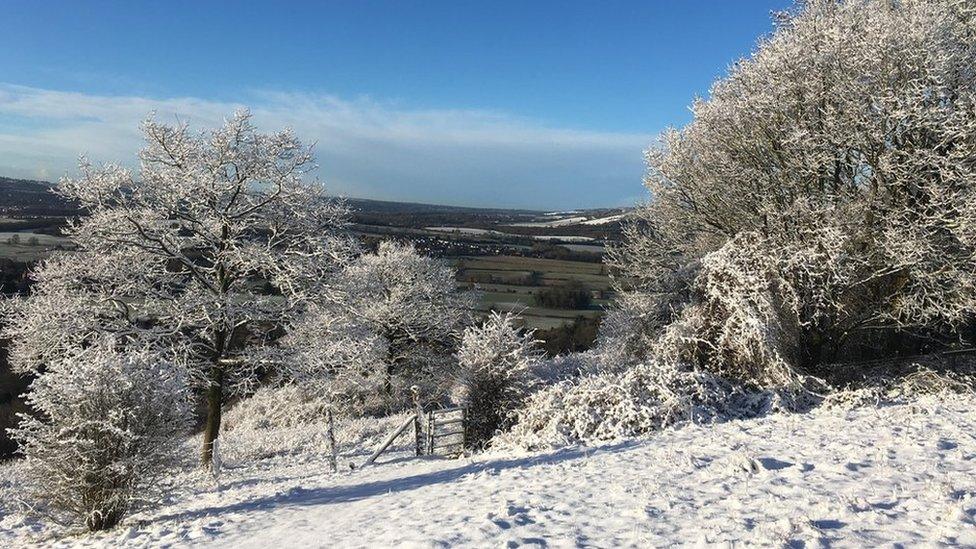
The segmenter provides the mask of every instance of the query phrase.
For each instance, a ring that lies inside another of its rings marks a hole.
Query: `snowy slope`
[[[925,543],[976,544],[973,516],[976,511],[976,414],[972,397],[925,397],[916,404],[848,411],[822,410],[804,415],[783,415],[711,426],[688,426],[642,440],[528,456],[498,455],[459,460],[415,459],[400,454],[375,467],[330,476],[323,461],[286,458],[226,471],[217,490],[210,482],[180,482],[185,486],[170,504],[134,517],[115,533],[62,540],[58,546],[192,546],[204,543],[215,547],[393,546],[503,546],[507,544],[565,546],[657,546],[675,543],[795,546],[873,546],[895,543],[911,546]],[[0,520],[0,545],[24,545],[30,524],[10,515]]]
[[[623,220],[627,214],[620,214],[606,217],[587,220],[582,222],[581,224],[586,225],[602,225],[617,222]]]

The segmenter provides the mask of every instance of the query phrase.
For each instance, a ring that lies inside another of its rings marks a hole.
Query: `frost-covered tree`
[[[337,414],[356,416],[380,409],[386,400],[377,398],[383,390],[387,341],[345,308],[335,303],[322,303],[315,305],[289,325],[287,334],[272,348],[264,349],[255,356],[265,363],[274,364],[275,376],[268,381],[282,386],[282,394],[299,395],[303,401],[322,410],[326,421],[325,435],[329,443],[332,470],[337,471],[338,448],[336,443],[335,422]]]
[[[677,320],[683,325],[670,331],[685,357],[696,356],[698,364],[729,364],[730,354],[742,358],[742,365],[762,354],[774,364],[809,366],[831,361],[852,344],[891,330],[910,331],[927,335],[953,333],[972,320],[976,299],[973,194],[976,190],[976,32],[976,10],[971,3],[930,0],[810,0],[777,17],[776,31],[693,106],[694,119],[686,128],[665,132],[662,144],[648,151],[646,184],[653,198],[637,212],[638,221],[626,229],[626,242],[611,254],[619,290],[641,296],[628,298],[640,321],[608,324],[646,331],[652,339]],[[759,345],[746,351],[746,340]],[[685,312],[688,303],[701,305]]]
[[[157,481],[173,462],[177,446],[188,425],[186,384],[182,376],[185,370],[152,350],[134,348],[113,335],[90,342],[85,348],[72,348],[60,353],[32,383],[28,401],[36,414],[23,416],[19,427],[11,431],[25,457],[25,483],[32,498],[43,502],[40,508],[55,519],[83,523],[90,531],[112,528],[137,504],[152,497]]]
[[[392,395],[394,377],[403,374],[417,375],[409,369],[436,367],[438,364],[445,365],[454,349],[458,334],[470,320],[471,297],[457,290],[453,269],[442,261],[421,255],[413,245],[388,241],[380,244],[376,253],[365,254],[347,266],[339,277],[338,288],[342,305],[361,324],[382,338],[386,351],[383,391],[388,396]],[[437,376],[440,372],[425,372]]]
[[[387,351],[387,341],[367,324],[344,308],[333,304],[316,305],[290,326],[289,333],[278,343],[275,360],[283,366],[279,372],[281,382],[295,384],[307,392],[337,408],[356,407],[362,406],[382,390],[385,379]]]
[[[469,447],[480,448],[487,444],[498,431],[507,428],[512,422],[514,412],[530,392],[534,382],[532,367],[543,355],[540,344],[533,336],[533,331],[521,329],[514,314],[493,312],[483,325],[469,327],[464,331],[457,355],[459,366],[456,384],[452,393],[452,400],[457,404],[466,406],[468,410],[465,425],[465,442]]]
[[[255,362],[241,360],[249,347],[266,343],[272,330],[302,312],[306,302],[319,299],[331,272],[349,255],[351,242],[338,236],[347,216],[345,206],[325,196],[322,186],[303,182],[313,163],[311,153],[288,131],[265,135],[254,130],[248,112],[240,112],[215,131],[194,135],[185,125],[171,126],[148,120],[143,126],[147,146],[141,151],[138,177],[120,166],[95,167],[83,161],[81,178],[63,178],[56,191],[79,204],[87,213],[67,230],[80,249],[76,256],[60,256],[42,267],[35,296],[15,305],[7,334],[14,339],[13,362],[20,369],[39,369],[60,352],[59,337],[78,342],[100,331],[140,332],[140,339],[166,338],[168,347],[184,350],[192,379],[206,389],[208,413],[201,456],[204,466],[211,461],[212,442],[219,434],[222,407],[229,393],[255,379]],[[90,276],[73,275],[65,265],[81,263]],[[61,311],[67,302],[75,309]]]

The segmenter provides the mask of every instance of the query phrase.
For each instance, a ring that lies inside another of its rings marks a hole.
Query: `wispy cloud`
[[[216,126],[237,108],[249,107],[259,128],[269,130],[290,127],[306,141],[315,142],[319,169],[317,176],[335,193],[352,196],[458,204],[550,208],[623,204],[640,193],[641,151],[653,140],[651,135],[554,128],[526,119],[496,112],[472,110],[416,110],[369,99],[349,100],[328,95],[280,92],[252,92],[240,103],[187,97],[163,98],[94,95],[0,84],[0,174],[51,179],[72,171],[81,153],[97,161],[133,162],[142,142],[137,126],[153,110],[161,120],[181,119],[199,128]]]

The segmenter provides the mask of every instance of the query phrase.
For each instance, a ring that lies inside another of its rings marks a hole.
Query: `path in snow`
[[[406,546],[642,546],[681,543],[811,546],[874,546],[893,543],[915,545],[923,543],[976,544],[973,516],[976,511],[976,418],[972,398],[942,400],[932,397],[913,405],[771,417],[707,427],[685,427],[641,441],[624,442],[593,449],[573,449],[533,456],[445,460],[396,458],[390,463],[335,476],[324,474],[324,462],[278,464],[227,471],[221,489],[196,494],[144,517],[148,523],[103,537],[82,539],[86,545],[108,544],[189,546],[204,543],[223,547]]]

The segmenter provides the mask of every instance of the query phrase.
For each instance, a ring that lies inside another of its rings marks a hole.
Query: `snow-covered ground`
[[[290,547],[465,546],[488,547],[527,545],[569,546],[762,545],[803,547],[947,544],[976,545],[976,411],[974,397],[924,397],[913,404],[851,410],[820,410],[801,415],[781,415],[709,426],[686,426],[642,440],[532,455],[499,454],[461,459],[415,459],[402,452],[375,466],[330,475],[324,459],[296,456],[266,460],[224,471],[219,488],[205,479],[181,480],[169,503],[139,514],[111,533],[44,542],[31,537],[31,523],[12,515],[0,518],[0,545],[12,547],[30,543],[69,546],[142,546]]]
[[[575,216],[573,217],[563,218],[538,222],[529,222],[511,223],[507,226],[518,227],[532,227],[549,228],[566,226],[578,224],[589,219],[584,216]]]
[[[463,234],[480,235],[514,236],[510,234],[492,230],[475,228],[458,227],[448,226],[432,226],[430,227],[425,227],[426,230],[438,232],[443,232]]]
[[[582,222],[581,224],[586,225],[602,225],[616,222],[620,221],[626,217],[626,214],[619,214],[606,217],[587,220]]]
[[[595,240],[594,238],[585,236],[563,235],[538,235],[531,238],[541,240],[557,241],[566,242],[591,242]]]

